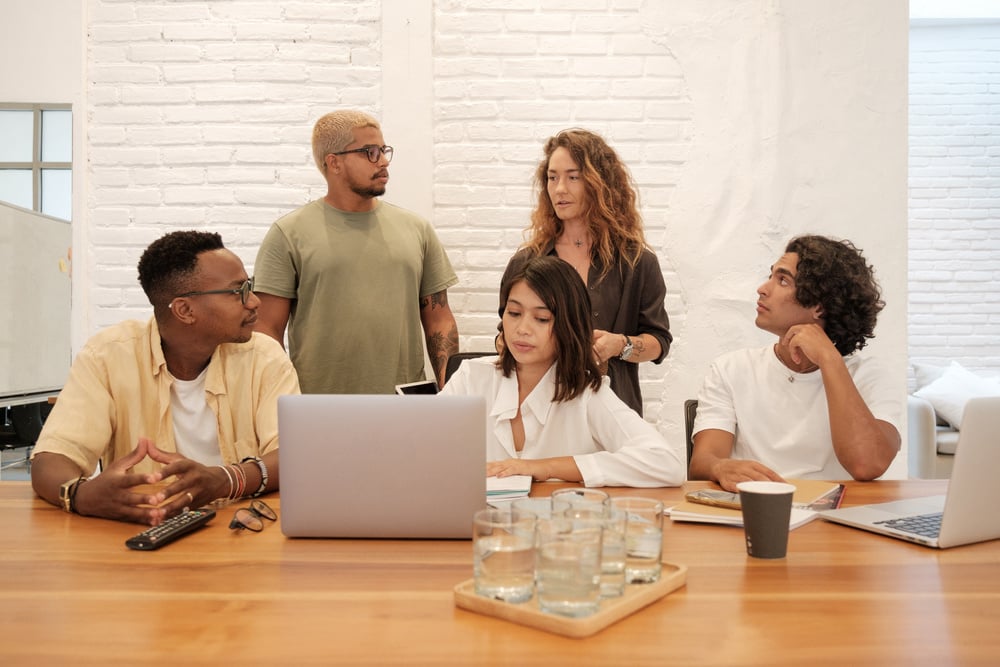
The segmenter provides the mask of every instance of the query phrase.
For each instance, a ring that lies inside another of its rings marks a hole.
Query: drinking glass
[[[602,535],[601,522],[590,519],[576,519],[564,516],[539,520],[537,527],[537,549],[536,582],[539,607],[542,611],[571,617],[585,617],[599,610],[600,598]]]
[[[531,599],[534,593],[535,561],[535,529],[536,517],[529,514],[516,515],[509,510],[491,508],[477,511],[474,517],[474,530],[473,537],[475,590],[477,594],[512,603],[520,603]]]
[[[625,536],[626,548],[625,578],[627,583],[653,583],[660,579],[663,535],[662,530],[662,520],[663,506],[661,502],[653,499],[639,497],[619,496],[612,499],[612,506],[624,512],[626,516]]]

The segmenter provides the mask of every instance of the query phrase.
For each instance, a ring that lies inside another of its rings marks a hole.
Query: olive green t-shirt
[[[320,198],[290,213],[273,224],[260,247],[254,267],[255,291],[292,299],[288,328],[289,354],[299,376],[302,393],[351,393],[392,394],[396,384],[424,380],[424,335],[420,318],[419,299],[456,285],[458,279],[442,246],[430,223],[414,213],[380,200],[371,212],[356,213],[337,210]]]

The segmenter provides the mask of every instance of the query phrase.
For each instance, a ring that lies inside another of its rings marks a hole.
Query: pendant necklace
[[[586,285],[588,282],[589,270],[591,262],[589,251],[585,257],[581,257],[578,253],[583,250],[587,243],[586,237],[582,238],[570,239],[567,235],[563,234],[561,240],[557,241],[557,245],[574,247],[577,250],[567,253],[565,257],[560,255],[563,260],[571,264],[581,276]]]
[[[786,380],[790,383],[794,383],[796,380],[796,371],[789,369],[779,354],[777,346],[775,346],[774,351],[776,356],[782,364],[789,372]],[[805,368],[797,372],[801,374],[811,373],[819,368],[817,364],[811,363],[809,367]]]
[[[789,383],[794,383],[796,379],[794,374],[796,373],[792,372],[788,375],[787,379]],[[802,373],[809,373],[815,370],[819,366],[814,366],[813,368],[808,368],[800,372]]]
[[[569,246],[573,246],[579,249],[584,247],[588,242],[588,234],[586,229],[583,230],[584,236],[575,238],[570,238],[569,233],[564,230],[557,241],[557,244],[563,244]]]

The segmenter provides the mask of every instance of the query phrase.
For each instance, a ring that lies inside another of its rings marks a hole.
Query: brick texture
[[[857,0],[833,9],[821,2],[766,7],[746,0],[714,15],[693,0],[678,4],[632,0],[416,0],[299,0],[279,3],[266,0],[87,0],[85,238],[88,299],[85,334],[127,317],[148,317],[149,309],[131,270],[144,246],[168,230],[193,227],[217,230],[250,268],[265,230],[279,216],[326,192],[308,151],[312,123],[330,109],[352,107],[387,117],[386,53],[407,46],[405,28],[387,43],[386,30],[405,12],[429,12],[430,40],[427,80],[414,84],[425,93],[415,114],[429,112],[427,167],[428,212],[459,274],[460,284],[448,293],[460,327],[462,350],[490,349],[495,329],[498,282],[507,260],[521,242],[534,200],[531,179],[545,138],[566,127],[585,127],[603,134],[629,165],[638,186],[647,239],[659,258],[667,288],[667,309],[678,340],[664,365],[643,364],[641,374],[646,416],[681,448],[683,399],[695,394],[711,358],[724,349],[756,343],[762,335],[752,327],[754,291],[781,242],[797,232],[820,231],[865,241],[870,227],[851,208],[854,202],[895,229],[902,223],[902,189],[896,166],[862,178],[842,163],[851,160],[883,167],[903,162],[895,134],[880,124],[887,117],[900,129],[895,104],[902,75],[901,9]],[[825,87],[826,73],[860,91],[848,103]],[[857,39],[885,47],[890,57],[859,57]],[[828,151],[830,128],[858,144]],[[407,182],[403,150],[391,171],[398,183]],[[979,284],[981,268],[955,269],[970,284]],[[824,159],[800,158],[804,146],[815,146]],[[843,216],[833,216],[825,201],[845,202]],[[819,49],[811,35],[828,32],[830,17],[837,20]],[[879,201],[870,202],[867,186],[877,189]],[[967,197],[981,203],[988,193]]]
[[[909,212],[908,275],[909,291],[908,340],[910,361],[946,365],[953,360],[986,376],[1000,376],[1000,24],[994,23],[943,25],[914,25],[910,31],[909,156]]]

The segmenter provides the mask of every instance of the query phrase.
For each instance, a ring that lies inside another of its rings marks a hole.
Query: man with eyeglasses
[[[154,309],[149,321],[129,320],[106,328],[90,339],[74,360],[69,377],[42,430],[32,455],[32,483],[37,495],[68,512],[154,525],[184,510],[215,502],[255,496],[278,488],[277,397],[300,392],[295,371],[283,349],[269,337],[253,331],[260,303],[239,257],[224,247],[218,233],[182,231],[165,235],[146,248],[138,264],[139,280]],[[102,471],[91,477],[100,462]]]
[[[304,393],[392,394],[396,385],[424,380],[424,344],[439,386],[443,381],[447,358],[459,350],[457,325],[447,300],[447,291],[458,279],[431,224],[416,214],[378,199],[385,193],[393,147],[386,145],[378,121],[359,111],[342,110],[325,115],[315,124],[312,139],[313,159],[327,182],[327,194],[277,220],[267,233],[255,259],[255,289],[262,302],[256,328],[284,344],[287,326],[289,352]]]

